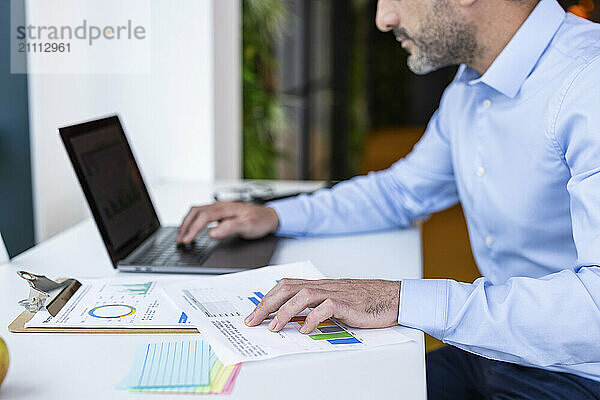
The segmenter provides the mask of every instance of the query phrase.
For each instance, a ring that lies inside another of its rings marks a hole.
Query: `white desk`
[[[104,277],[116,274],[111,265],[93,221],[87,220],[26,252],[7,265],[0,266],[0,334],[8,344],[11,362],[6,380],[0,388],[0,399],[147,399],[158,395],[132,393],[116,390],[115,386],[128,372],[136,344],[154,341],[183,339],[186,335],[167,336],[155,335],[9,334],[6,327],[20,311],[16,303],[27,295],[28,288],[15,272],[21,268],[55,278],[66,276],[91,277]],[[308,398],[383,399],[389,398],[426,399],[423,333],[406,328],[413,342],[370,350],[298,355],[244,364],[230,399],[304,399]],[[377,278],[389,279],[416,278],[421,276],[420,233],[416,229],[341,237],[290,239],[283,241],[274,256],[273,263],[284,263],[309,259],[326,275],[332,277]],[[211,185],[164,185],[152,192],[163,223],[177,224],[190,205],[210,201]],[[187,398],[179,394],[171,396],[161,394],[159,398]]]

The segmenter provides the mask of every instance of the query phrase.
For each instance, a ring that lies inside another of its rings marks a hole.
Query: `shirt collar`
[[[514,98],[546,49],[565,18],[566,13],[556,0],[541,0],[507,45],[480,79],[477,72],[470,67],[462,66],[458,72],[458,79],[464,81],[470,80],[469,84],[473,85],[479,82],[484,83],[510,98]]]

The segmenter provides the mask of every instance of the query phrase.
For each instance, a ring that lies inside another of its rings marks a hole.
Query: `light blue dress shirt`
[[[332,189],[272,203],[280,219],[279,233],[289,235],[341,234],[403,227],[460,201],[467,220],[473,252],[483,277],[470,284],[447,280],[403,280],[398,324],[417,328],[445,342],[489,358],[577,374],[600,382],[600,197],[600,26],[566,13],[555,0],[542,0],[483,76],[463,65],[446,91],[422,138],[409,155],[386,170],[340,183]]]

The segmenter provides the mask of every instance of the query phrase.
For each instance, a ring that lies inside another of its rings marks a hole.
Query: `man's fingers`
[[[189,229],[190,226],[195,217],[199,211],[199,207],[192,207],[184,219],[179,229],[178,235],[176,239],[177,243],[181,243],[183,238]]]
[[[191,243],[194,239],[209,223],[218,221],[225,218],[229,218],[235,216],[237,211],[237,207],[231,203],[217,203],[209,207],[203,209],[199,209],[180,242],[187,243]]]
[[[334,302],[330,299],[325,300],[311,311],[308,314],[300,330],[300,333],[307,334],[311,332],[322,322],[330,318],[334,315]]]
[[[295,316],[308,307],[319,304],[325,300],[325,292],[321,290],[305,287],[300,290],[284,304],[279,309],[275,316],[269,325],[269,329],[274,332],[278,332],[289,322],[291,318]]]
[[[205,213],[199,213],[193,221],[185,235],[183,236],[182,243],[188,244],[192,242],[198,234],[205,228],[207,224],[211,222],[211,218]]]
[[[211,231],[215,238],[221,238],[229,235],[233,233],[239,233],[242,237],[250,239],[261,237],[276,230],[279,224],[279,220],[277,214],[272,208],[255,205],[232,202],[218,202],[214,204],[198,207],[193,207],[188,213],[181,224],[176,241],[181,244],[186,243],[191,243],[198,234],[205,229],[207,225],[213,222],[219,222],[228,219],[236,220],[230,223],[222,224],[216,230]]]
[[[238,233],[239,229],[239,220],[236,218],[231,218],[221,221],[216,227],[209,230],[209,234],[211,238],[217,239],[221,239],[236,233]]]
[[[284,278],[274,287],[267,293],[255,309],[245,320],[246,325],[251,326],[256,326],[262,323],[270,313],[278,310],[281,306],[283,304],[295,295],[302,288],[299,282],[307,282],[302,280],[296,280]]]
[[[397,324],[400,287],[400,282],[379,280],[321,280],[283,279],[273,288],[245,321],[248,326],[255,326],[261,324],[270,313],[277,311],[275,318],[270,323],[269,328],[273,331],[280,331],[288,321],[307,307],[315,307],[306,317],[301,332],[306,333],[313,331],[321,322],[332,316],[351,326],[365,328],[375,328],[391,326]],[[332,328],[318,328],[325,332]]]

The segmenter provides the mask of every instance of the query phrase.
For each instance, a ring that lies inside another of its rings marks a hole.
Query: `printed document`
[[[282,278],[321,279],[325,277],[309,262],[304,262],[263,268],[238,273],[213,277],[202,277],[167,283],[161,286],[166,292],[169,298],[192,319],[193,323],[199,330],[225,365],[248,361],[267,359],[283,355],[297,353],[371,348],[376,346],[400,343],[412,340],[400,332],[404,328],[396,327],[381,329],[361,329],[351,328],[332,318],[323,322],[308,336],[299,332],[309,309],[299,314],[278,333],[274,333],[268,330],[269,318],[258,327],[247,327],[244,323],[244,319],[255,307],[266,293]]]
[[[46,311],[38,311],[25,327],[83,328],[179,328],[189,324],[188,316],[174,306],[172,302],[167,299],[163,291],[159,289],[157,281],[146,278],[110,278],[106,279],[95,279],[79,280],[82,285],[73,295],[54,318]]]

